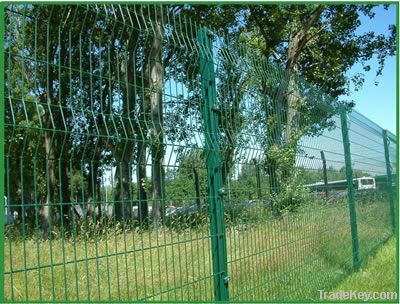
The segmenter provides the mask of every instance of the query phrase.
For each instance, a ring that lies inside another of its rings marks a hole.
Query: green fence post
[[[259,163],[255,162],[256,176],[257,186],[257,190],[258,200],[261,200],[262,196],[261,187],[261,180],[260,171],[260,167]]]
[[[208,179],[209,208],[210,216],[212,254],[214,278],[215,299],[218,301],[228,301],[228,290],[227,257],[223,197],[224,191],[222,182],[221,161],[221,157],[218,130],[216,96],[216,86],[214,68],[211,33],[205,28],[201,28],[198,33],[198,41],[200,48],[200,69],[202,84],[202,111],[204,123],[205,148]]]
[[[320,152],[323,165],[323,176],[325,192],[325,196],[328,197],[328,181],[327,174],[326,161],[325,154],[323,150],[320,151]]]
[[[396,231],[395,213],[394,196],[392,185],[393,181],[392,180],[392,173],[390,160],[389,156],[389,143],[388,139],[387,130],[383,130],[382,134],[383,136],[384,148],[386,165],[387,181],[387,189],[389,196],[389,200],[391,216],[391,218],[392,230],[394,234]]]
[[[359,245],[356,214],[355,201],[354,191],[353,184],[353,176],[351,160],[350,142],[349,139],[347,117],[347,113],[344,107],[341,113],[341,124],[343,144],[344,149],[345,161],[347,184],[348,200],[350,219],[352,242],[353,266],[354,271],[358,272],[360,268],[359,249]]]

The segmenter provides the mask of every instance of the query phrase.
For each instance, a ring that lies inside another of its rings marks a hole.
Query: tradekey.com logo
[[[341,290],[333,292],[329,292],[322,290],[318,290],[320,294],[320,300],[346,300],[365,301],[388,300],[398,300],[397,292],[393,291],[385,291],[381,292],[373,291],[363,291],[351,290],[347,291]]]

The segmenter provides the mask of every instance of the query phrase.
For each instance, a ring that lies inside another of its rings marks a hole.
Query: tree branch
[[[309,18],[306,23],[304,30],[307,31],[308,31],[311,26],[318,20],[322,13],[325,7],[324,5],[318,5],[311,13]]]
[[[308,32],[313,25],[320,17],[324,9],[325,5],[318,5],[310,14],[310,16],[304,26],[296,31],[290,34],[289,43],[289,51],[287,64],[287,68],[293,69],[296,64],[298,57],[306,45],[315,35],[309,37]],[[318,32],[322,31],[322,27]]]

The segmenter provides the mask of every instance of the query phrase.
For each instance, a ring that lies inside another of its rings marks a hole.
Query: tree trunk
[[[298,84],[296,79],[298,70],[298,60],[300,55],[310,40],[309,31],[312,26],[318,21],[324,9],[324,5],[317,5],[310,13],[307,20],[300,22],[294,22],[288,38],[288,53],[286,67],[290,75],[289,83],[288,87],[283,90],[277,90],[275,96],[270,96],[273,101],[270,107],[272,112],[267,113],[267,132],[268,150],[274,147],[278,150],[285,148],[295,148],[299,137],[294,135],[299,126],[299,116],[296,110],[299,93]],[[273,195],[280,193],[280,183],[290,175],[290,167],[294,165],[295,161],[295,156],[285,164],[281,164],[280,160],[268,158],[268,151],[266,152],[266,169],[269,175],[270,191]],[[264,36],[265,41],[268,43],[269,39],[268,34],[262,28],[262,24],[259,23],[260,31]],[[285,118],[281,113],[285,111]],[[296,25],[301,23],[301,26]]]
[[[267,135],[266,138],[267,149],[265,157],[265,161],[266,171],[269,176],[269,188],[271,195],[279,194],[280,190],[279,160],[277,157],[281,156],[271,152],[273,152],[280,149],[282,145],[282,134],[283,120],[282,116],[284,100],[283,100],[281,88],[275,89],[271,92],[268,87],[263,87],[264,94],[269,96],[272,101],[271,103],[265,102],[264,107],[265,116],[267,117],[266,126],[265,126]]]
[[[96,160],[96,162],[91,161],[93,162],[88,163],[90,164],[89,169],[89,173],[86,177],[86,179],[88,186],[89,197],[88,202],[89,205],[87,209],[88,211],[88,216],[90,216],[94,217],[95,215],[96,203],[94,202],[99,201],[98,190],[97,188],[98,184],[97,175],[99,164]]]
[[[44,134],[44,144],[46,159],[46,170],[47,189],[46,200],[45,205],[39,208],[39,212],[41,219],[41,228],[43,233],[43,237],[46,238],[49,236],[52,220],[53,207],[52,205],[55,201],[56,174],[55,173],[55,153],[56,143],[55,143],[53,131],[56,126],[53,126],[51,117],[50,113],[46,113],[44,123],[46,130]],[[53,88],[52,90],[53,82],[53,73],[51,68],[50,68],[47,76],[49,85],[47,86],[46,93],[46,101],[48,105],[48,111],[51,111],[50,106],[52,104]],[[56,115],[52,115],[55,122],[57,119]]]
[[[129,220],[131,216],[132,204],[132,200],[130,196],[131,177],[131,163],[126,160],[126,154],[123,161],[119,162],[116,169],[115,178],[116,183],[115,188],[115,194],[116,192],[114,205],[115,209],[115,214],[116,220],[121,221],[121,220],[125,222]]]
[[[229,176],[232,166],[234,150],[236,145],[236,140],[230,137],[232,136],[228,135],[229,139],[228,140],[228,146],[224,147],[222,161],[221,169],[222,177],[222,184],[225,185],[226,181]],[[233,136],[236,137],[236,136],[237,135]]]
[[[272,89],[264,85],[263,92],[272,101],[265,100],[263,104],[266,121],[266,139],[265,162],[265,170],[268,177],[269,187],[272,203],[272,211],[275,216],[281,216],[280,207],[277,203],[276,197],[281,191],[280,153],[279,152],[282,146],[282,132],[284,123],[282,115],[285,101],[283,96],[283,92],[282,88]]]
[[[144,138],[141,138],[138,142],[137,156],[136,161],[136,169],[137,175],[138,191],[137,198],[139,202],[138,211],[138,215],[140,224],[142,225],[146,223],[148,216],[148,202],[147,193],[144,185],[145,185],[147,177],[146,174],[146,149],[145,145]]]
[[[98,212],[98,218],[101,219],[103,215],[102,212],[102,201],[101,186],[101,182],[99,178],[95,180],[96,193],[96,197]]]
[[[138,213],[139,221],[141,226],[147,223],[148,217],[148,196],[145,185],[147,181],[147,175],[146,171],[147,161],[147,156],[148,124],[147,124],[149,108],[149,95],[148,91],[143,91],[144,99],[139,103],[138,116],[138,121],[135,121],[133,125],[135,132],[137,136],[136,165],[136,172],[137,176],[138,190],[137,197],[139,206],[138,207]],[[149,74],[147,69],[148,67],[144,66],[145,72],[143,79],[145,88],[149,88],[149,80],[147,76]],[[146,48],[146,52],[145,59],[149,58],[149,48]]]
[[[286,97],[287,102],[286,107],[286,116],[284,136],[284,144],[286,149],[296,149],[299,140],[302,134],[300,128],[300,114],[297,108],[300,104],[301,101],[300,96],[300,92],[297,79],[297,74],[290,73]],[[283,180],[287,180],[290,176],[292,169],[295,164],[295,153],[291,154],[287,154],[292,156],[290,158],[286,158],[282,171],[283,171],[282,176]],[[297,71],[297,63],[294,68],[294,71]]]
[[[151,131],[152,141],[152,172],[153,192],[152,199],[153,203],[152,212],[152,217],[153,223],[157,226],[159,220],[164,217],[161,213],[166,208],[163,208],[164,188],[164,178],[165,174],[163,165],[164,157],[164,139],[162,126],[163,124],[163,106],[162,102],[163,80],[162,54],[163,28],[161,24],[160,25],[161,19],[160,11],[157,11],[157,17],[153,39],[151,44],[150,59],[150,93],[151,113],[152,127]]]
[[[284,145],[290,149],[296,149],[298,141],[301,134],[299,129],[300,125],[300,115],[298,110],[301,100],[298,78],[298,59],[301,52],[304,48],[307,42],[307,36],[306,29],[302,28],[297,30],[293,29],[292,30],[289,37],[288,48],[288,58],[286,68],[289,72],[289,78],[286,90],[285,126],[284,137]],[[285,180],[289,178],[291,169],[292,169],[295,163],[295,156],[293,153],[293,157],[287,161],[284,165],[282,177]]]
[[[299,94],[300,94],[296,77],[294,74],[290,74],[289,79],[287,91],[286,95],[287,95],[286,117],[285,136],[285,144],[290,145],[293,139],[293,136],[296,131],[298,131],[299,123],[299,114],[296,108],[299,102]]]
[[[41,219],[41,226],[43,234],[43,237],[47,238],[49,235],[51,226],[52,216],[53,207],[52,206],[55,200],[55,183],[56,185],[55,170],[54,149],[51,145],[52,137],[51,131],[46,131],[44,137],[45,135],[45,151],[46,155],[47,177],[48,181],[47,188],[46,202],[44,206],[42,206],[40,211]],[[49,117],[47,117],[46,122],[46,128],[50,129],[52,128]]]
[[[70,191],[69,178],[70,180],[69,171],[69,167],[68,160],[65,160],[60,162],[61,164],[60,168],[61,172],[61,181],[62,185],[61,189],[62,193],[62,211],[63,221],[68,218],[71,205]],[[64,224],[67,222],[65,220]]]
[[[318,21],[324,9],[324,5],[317,5],[310,13],[307,20],[305,21],[301,27],[295,26],[291,29],[289,36],[286,68],[289,72],[289,82],[287,90],[287,110],[285,138],[285,143],[290,144],[293,138],[293,134],[297,129],[299,125],[299,116],[296,110],[296,106],[300,101],[300,94],[297,77],[299,68],[298,63],[299,57],[301,53],[305,48],[307,44],[311,39],[309,32],[310,28]]]
[[[123,115],[126,119],[124,128],[127,138],[120,150],[116,154],[117,161],[120,167],[116,169],[116,177],[117,187],[116,192],[115,213],[117,220],[123,219],[127,222],[131,217],[133,199],[130,194],[131,194],[130,187],[132,187],[132,178],[131,174],[132,166],[132,158],[135,142],[134,143],[135,136],[134,131],[138,135],[138,130],[132,130],[132,122],[135,118],[130,116],[135,114],[136,98],[136,93],[134,85],[134,79],[136,74],[135,57],[135,45],[138,33],[133,33],[127,43],[127,50],[125,60],[121,62],[121,73],[125,75],[127,82],[125,90],[123,92]]]

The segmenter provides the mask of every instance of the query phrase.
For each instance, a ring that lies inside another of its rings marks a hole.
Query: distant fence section
[[[172,7],[147,5],[9,5],[5,6],[5,80],[4,84],[5,126],[4,190],[5,284],[5,301],[128,301],[299,300],[318,299],[320,289],[329,290],[348,274],[361,269],[366,258],[394,234],[397,228],[396,205],[396,136],[373,123],[345,103],[341,103],[242,44],[233,42],[216,31],[198,26]]]

